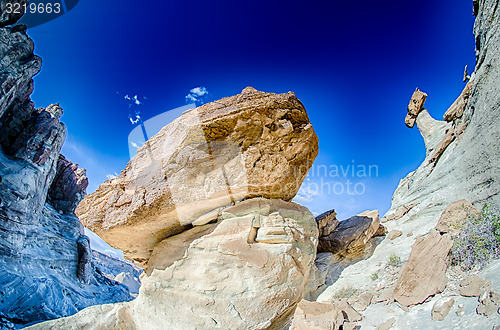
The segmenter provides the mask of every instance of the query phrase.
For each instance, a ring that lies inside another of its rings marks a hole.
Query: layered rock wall
[[[402,180],[394,194],[391,208],[385,217],[389,217],[401,207],[416,202],[420,202],[409,215],[420,212],[433,218],[433,223],[429,223],[429,228],[433,227],[445,207],[459,199],[466,199],[474,203],[489,204],[500,209],[500,166],[498,166],[500,157],[500,125],[500,90],[497,85],[500,80],[500,31],[498,1],[488,0],[478,3],[478,14],[474,27],[477,63],[469,82],[465,84],[464,90],[444,115],[445,121],[434,120],[424,109],[419,113],[416,119],[417,126],[424,138],[427,154],[421,166]]]
[[[30,97],[33,90],[33,76],[39,72],[42,60],[33,53],[33,42],[26,34],[26,26],[4,26],[15,23],[18,18],[5,12],[5,1],[0,1],[0,205],[0,297],[0,323],[5,326],[35,322],[70,315],[91,304],[131,300],[128,290],[117,282],[111,281],[93,269],[90,258],[91,253],[87,238],[83,233],[83,227],[73,211],[85,193],[87,182],[85,171],[59,154],[66,135],[65,125],[59,121],[63,109],[56,103],[45,108],[35,109]]]

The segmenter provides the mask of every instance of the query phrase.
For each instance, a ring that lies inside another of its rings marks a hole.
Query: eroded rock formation
[[[318,252],[328,252],[341,254],[343,256],[359,254],[364,250],[366,244],[374,235],[377,231],[380,225],[378,210],[373,211],[367,211],[343,221],[339,222],[337,227],[328,234],[319,237]]]
[[[486,204],[498,212],[500,208],[500,149],[499,145],[500,123],[500,59],[498,55],[500,47],[500,2],[496,0],[473,1],[474,12],[477,16],[474,26],[477,59],[475,72],[468,77],[469,81],[449,109],[443,109],[444,121],[434,120],[423,106],[422,96],[416,95],[410,103],[406,124],[410,126],[414,120],[424,140],[426,152],[425,159],[419,167],[402,179],[393,196],[391,208],[381,220],[390,232],[402,235],[392,240],[386,238],[377,247],[371,257],[345,268],[335,281],[317,298],[318,302],[332,302],[337,294],[348,291],[360,292],[373,290],[375,294],[370,305],[363,311],[364,319],[357,323],[363,328],[387,329],[391,327],[441,329],[474,327],[491,328],[498,323],[498,303],[496,291],[491,286],[498,286],[499,261],[495,260],[481,270],[476,270],[478,277],[469,278],[458,266],[449,267],[447,260],[455,229],[462,224],[468,212],[478,214],[476,209]]]
[[[78,207],[77,213],[83,223],[113,246],[124,251],[126,257],[142,265],[147,263],[156,245],[166,238],[184,231],[192,227],[206,224],[217,219],[221,208],[250,197],[279,198],[288,201],[295,196],[318,152],[318,140],[310,123],[304,107],[292,92],[281,94],[266,93],[247,87],[238,95],[224,98],[189,111],[165,127],[145,144],[118,177],[102,184],[96,192],[85,197]]]
[[[90,250],[80,222],[74,214],[75,207],[83,197],[87,184],[84,170],[80,169],[60,155],[60,150],[66,135],[66,128],[59,120],[63,110],[57,103],[44,108],[35,109],[29,97],[34,88],[32,78],[41,68],[41,59],[33,54],[33,41],[26,35],[24,26],[3,27],[17,21],[21,17],[5,13],[5,0],[0,2],[0,93],[0,269],[0,327],[39,321],[70,315],[92,304],[131,300],[128,290],[117,282],[108,280],[93,269],[90,259]]]
[[[297,305],[304,295],[310,271],[314,262],[318,231],[314,217],[307,209],[294,203],[260,198],[253,198],[223,209],[214,231],[193,241],[182,257],[164,270],[155,269],[150,276],[145,277],[138,297],[133,302],[90,307],[73,316],[43,323],[32,329],[68,329],[73,328],[98,329],[106,328],[145,329],[158,329],[173,328],[177,329],[210,328],[233,329],[281,329],[288,323]],[[256,239],[249,239],[255,227],[259,222]]]

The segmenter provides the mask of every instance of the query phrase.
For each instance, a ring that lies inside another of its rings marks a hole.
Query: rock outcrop
[[[310,123],[304,107],[292,92],[281,94],[266,93],[247,87],[238,95],[224,98],[189,111],[165,127],[143,145],[119,176],[102,184],[96,192],[85,197],[78,207],[77,214],[82,222],[111,245],[124,251],[126,257],[143,266],[147,263],[156,245],[166,238],[184,231],[194,226],[203,225],[217,219],[220,209],[241,200],[254,197],[277,198],[289,201],[295,196],[318,152],[318,140]]]
[[[339,225],[339,221],[336,218],[336,214],[335,210],[332,210],[325,212],[316,217],[317,224],[318,224],[319,233],[319,237],[323,237],[327,236]]]
[[[359,254],[363,251],[366,244],[374,235],[377,231],[380,225],[378,210],[373,211],[367,211],[346,220],[340,221],[333,231],[331,231],[328,235],[319,237],[318,252],[328,252],[341,254],[343,256]]]
[[[493,328],[498,325],[498,293],[500,261],[494,260],[480,270],[473,270],[481,279],[468,277],[459,266],[448,266],[447,261],[455,226],[459,227],[467,213],[461,205],[467,205],[470,211],[487,204],[498,214],[500,207],[500,150],[499,146],[500,126],[500,90],[497,85],[500,80],[500,2],[496,0],[473,1],[474,12],[477,16],[474,26],[477,61],[475,71],[470,77],[459,96],[449,109],[443,109],[444,121],[434,120],[423,106],[423,95],[418,92],[410,103],[406,124],[412,126],[413,119],[423,138],[425,145],[425,159],[419,167],[402,179],[394,194],[391,207],[382,220],[388,231],[403,234],[394,240],[383,239],[369,258],[347,266],[340,273],[317,298],[317,302],[331,303],[337,294],[347,288],[354,292],[375,292],[372,302],[363,312],[363,319],[357,323],[363,329],[384,329],[393,328],[410,329]],[[330,269],[337,265],[326,254],[320,253],[318,258],[322,272],[324,263]]]
[[[498,163],[500,152],[498,144],[500,113],[500,91],[497,83],[500,78],[500,60],[497,55],[500,42],[500,27],[497,23],[499,12],[493,9],[499,7],[496,0],[487,0],[480,6],[474,27],[474,33],[476,37],[476,54],[477,60],[475,71],[457,99],[444,115],[445,122],[432,119],[426,110],[422,110],[417,116],[416,123],[424,139],[426,148],[426,158],[420,167],[401,181],[394,194],[391,208],[387,214],[395,213],[400,207],[416,202],[421,202],[416,212],[412,212],[412,217],[417,217],[421,214],[428,218],[437,219],[428,225],[432,228],[446,206],[460,199],[466,199],[474,204],[479,203],[487,203],[495,207],[500,208],[500,167]]]
[[[57,209],[65,213],[73,213],[79,203],[85,195],[88,182],[85,169],[79,168],[78,164],[74,164],[67,160],[63,155],[59,155],[57,162],[57,173],[52,183],[48,193],[48,198],[51,204]]]
[[[0,73],[0,198],[0,297],[0,327],[26,324],[73,314],[83,308],[93,304],[131,300],[127,289],[117,282],[109,280],[95,271],[90,260],[91,253],[82,225],[74,213],[74,209],[83,196],[87,185],[85,172],[59,154],[66,135],[66,128],[59,120],[63,110],[57,103],[44,108],[35,109],[29,97],[34,88],[32,78],[41,68],[41,59],[33,54],[33,41],[25,34],[26,26],[3,27],[14,23],[20,16],[12,15],[5,12],[6,1],[0,1]]]
[[[173,328],[177,329],[210,328],[233,329],[280,329],[289,323],[297,305],[302,299],[314,261],[318,231],[315,219],[307,209],[294,203],[260,198],[253,198],[223,209],[215,229],[211,232],[193,241],[187,249],[183,257],[164,270],[154,269],[150,276],[145,277],[138,297],[133,302],[90,307],[71,317],[51,321],[32,327],[32,329],[64,329],[79,328],[92,329],[113,328],[140,329],[158,329]]]

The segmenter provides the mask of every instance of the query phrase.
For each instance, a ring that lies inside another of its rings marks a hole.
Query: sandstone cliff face
[[[418,127],[425,141],[427,156],[421,166],[401,181],[394,195],[391,208],[387,213],[388,217],[403,205],[415,202],[421,202],[410,214],[424,214],[435,220],[446,206],[462,198],[475,203],[488,203],[500,208],[500,147],[499,143],[500,129],[500,90],[497,85],[500,78],[500,59],[498,55],[500,47],[500,27],[498,20],[497,1],[489,0],[482,4],[474,26],[474,33],[476,37],[476,51],[477,61],[475,70],[470,82],[466,84],[462,93],[444,116],[449,122],[433,120],[426,111],[422,111],[416,119]],[[433,227],[436,223],[432,220],[428,227]]]
[[[460,294],[458,284],[464,275],[449,266],[447,260],[452,241],[434,230],[437,223],[440,231],[448,232],[447,219],[451,209],[459,204],[461,213],[464,198],[479,207],[486,203],[494,209],[500,209],[500,89],[498,83],[500,79],[500,2],[496,0],[473,1],[477,15],[474,27],[477,61],[475,69],[463,91],[448,109],[442,109],[444,121],[433,119],[424,107],[425,97],[420,91],[415,93],[409,106],[406,123],[409,127],[415,122],[425,142],[426,156],[420,167],[403,178],[393,196],[391,208],[381,220],[389,231],[397,231],[401,234],[392,240],[386,239],[379,244],[371,257],[344,269],[338,280],[318,297],[318,302],[330,301],[346,287],[352,287],[359,291],[374,292],[372,304],[363,313],[364,319],[358,323],[363,328],[392,325],[396,328],[448,329],[453,328],[491,328],[498,323],[498,316],[487,318],[478,314],[483,306],[478,307],[478,299],[466,299]],[[495,292],[500,289],[498,273],[500,263],[497,259],[479,272],[480,277],[492,281]],[[438,316],[438,307],[450,302],[453,296],[453,307],[448,306],[443,316]],[[434,97],[430,93],[427,98]]]
[[[33,54],[33,41],[27,37],[24,26],[2,27],[15,22],[18,18],[4,13],[5,1],[0,2],[0,73],[0,282],[0,324],[10,321],[21,324],[69,315],[91,304],[130,300],[129,292],[118,283],[110,280],[95,272],[90,261],[88,239],[83,234],[83,227],[74,213],[74,209],[83,196],[87,186],[85,171],[68,161],[59,153],[66,135],[66,128],[59,120],[63,110],[57,103],[44,108],[35,109],[29,97],[33,89],[32,77],[40,70],[41,60]]]
[[[281,94],[266,93],[247,87],[238,95],[225,98],[189,111],[165,127],[145,144],[118,177],[102,184],[96,192],[85,197],[76,211],[82,222],[113,246],[124,251],[126,257],[144,266],[148,261],[155,246],[164,239],[194,226],[199,226],[216,220],[221,208],[251,197],[279,198],[288,201],[295,196],[318,152],[318,140],[310,123],[304,107],[292,92]]]
[[[183,257],[164,270],[154,270],[151,275],[145,277],[138,297],[133,302],[90,307],[73,316],[36,325],[31,329],[73,329],[77,328],[94,329],[174,329],[280,329],[285,328],[298,303],[303,297],[314,261],[318,232],[315,219],[307,209],[294,203],[260,198],[253,198],[224,209],[213,231],[192,242]]]

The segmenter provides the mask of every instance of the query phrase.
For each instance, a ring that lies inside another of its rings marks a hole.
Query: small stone
[[[393,240],[401,236],[402,234],[402,232],[398,230],[392,230],[388,233],[387,237],[388,239]]]
[[[394,324],[396,323],[396,319],[393,317],[389,319],[382,324],[377,327],[377,330],[386,330],[391,329]]]
[[[355,310],[360,311],[364,311],[371,303],[373,296],[374,296],[372,292],[367,291],[358,296],[357,300],[352,304],[352,306]]]
[[[472,275],[464,279],[460,284],[460,295],[467,297],[479,297],[482,292],[491,290],[491,282],[486,281],[476,275]]]
[[[407,237],[409,237],[413,236],[413,232],[409,232],[407,235]]]
[[[454,298],[442,298],[435,302],[432,309],[431,314],[432,320],[434,320],[441,321],[445,319],[454,303]]]
[[[478,299],[480,303],[476,310],[477,313],[488,317],[494,314],[499,310],[500,300],[500,296],[498,293],[491,291],[485,291],[480,295]]]
[[[493,315],[498,312],[499,307],[490,299],[484,299],[478,306],[476,310],[477,314],[483,315],[488,317]]]

